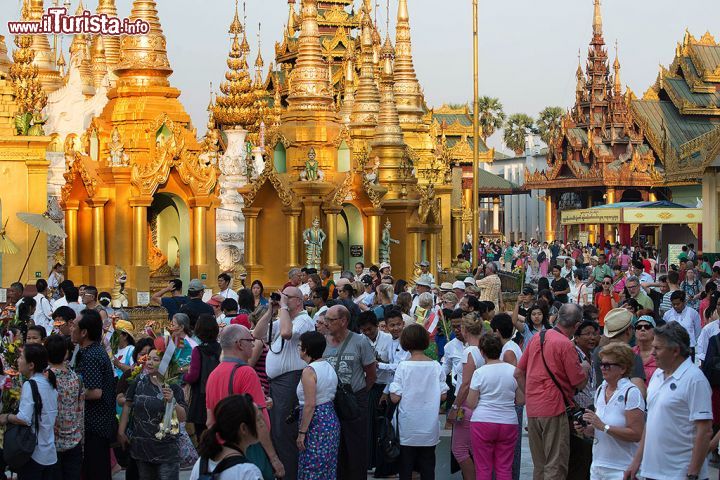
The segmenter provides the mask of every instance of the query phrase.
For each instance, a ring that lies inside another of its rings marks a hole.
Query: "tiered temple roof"
[[[448,150],[449,158],[455,163],[466,165],[471,164],[473,160],[473,144],[474,146],[472,113],[468,105],[456,106],[444,105],[431,111],[432,121],[431,134],[438,144],[443,144]],[[494,155],[494,149],[488,148],[484,141],[480,140],[479,149],[481,162],[492,162]]]
[[[641,131],[634,123],[632,113],[628,106],[631,96],[629,92],[623,93],[620,81],[620,63],[616,55],[611,76],[608,55],[603,36],[600,0],[594,0],[593,36],[590,44],[585,74],[578,65],[575,106],[562,119],[561,128],[549,142],[548,167],[545,171],[526,172],[526,183],[529,187],[538,189],[569,188],[596,186],[650,187],[661,182],[661,167]]]
[[[642,99],[633,99],[630,104],[635,120],[640,126],[656,154],[664,163],[666,184],[696,183],[705,169],[720,153],[720,44],[708,32],[699,39],[686,32],[684,39],[677,47],[674,60],[668,68],[661,67],[657,80],[644,95]]]

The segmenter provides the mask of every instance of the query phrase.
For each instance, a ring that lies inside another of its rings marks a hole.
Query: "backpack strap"
[[[237,369],[241,367],[241,366],[245,366],[248,365],[244,362],[240,360],[236,360],[231,373],[228,384],[228,395],[233,395],[234,393],[234,377]]]
[[[224,471],[237,465],[247,463],[247,460],[245,456],[239,453],[237,454],[233,454],[226,457],[218,463],[212,472],[213,476],[218,475]]]
[[[37,384],[33,379],[28,380],[30,385],[34,404],[34,428],[37,434],[39,430],[40,418],[43,406],[42,401]]]

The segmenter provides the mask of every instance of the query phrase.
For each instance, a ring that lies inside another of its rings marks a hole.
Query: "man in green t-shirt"
[[[600,289],[600,284],[605,276],[613,277],[613,272],[611,267],[606,264],[606,254],[600,254],[597,258],[597,265],[593,269],[589,278],[588,277],[587,285],[595,284],[597,289]]]

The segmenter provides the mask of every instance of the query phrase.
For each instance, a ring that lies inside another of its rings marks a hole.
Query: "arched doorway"
[[[624,191],[620,200],[622,202],[639,202],[643,201],[641,192],[635,189],[629,189]]]
[[[153,201],[148,211],[148,263],[151,273],[151,291],[155,287],[165,287],[171,278],[180,278],[185,289],[190,281],[191,250],[190,241],[190,213],[186,204],[179,196],[169,193],[156,193],[153,197]]]
[[[364,246],[364,232],[363,219],[362,215],[357,207],[351,204],[344,204],[343,209],[337,217],[337,264],[341,265],[344,270],[351,270],[355,263],[360,262],[364,262],[365,255]]]

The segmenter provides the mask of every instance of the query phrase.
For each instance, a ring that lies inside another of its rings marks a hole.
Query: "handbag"
[[[393,428],[392,420],[387,415],[382,415],[377,417],[379,424],[378,446],[384,457],[389,463],[399,458],[400,453],[399,422],[398,417],[398,408],[396,405],[395,410],[395,425]],[[391,407],[388,405],[387,410]]]
[[[34,416],[33,425],[27,426],[8,423],[5,431],[3,443],[3,455],[5,462],[13,471],[17,471],[28,463],[38,443],[37,437],[42,409],[42,400],[40,396],[36,382],[33,380],[27,380],[30,384],[34,406]]]
[[[334,402],[334,406],[337,414],[340,420],[351,421],[360,417],[361,412],[356,398],[352,389],[351,385],[343,383],[339,377],[338,372],[338,367],[346,347],[353,333],[348,331],[348,335],[339,349],[334,369],[338,378],[338,382]]]
[[[582,418],[585,411],[585,409],[575,405],[567,399],[564,392],[556,378],[549,368],[545,360],[543,347],[545,338],[546,330],[540,331],[540,351],[542,360],[548,375],[560,392],[565,406],[565,411],[568,417],[571,422],[577,421]]]
[[[198,454],[196,449],[191,440],[189,435],[186,430],[184,421],[179,426],[179,434],[177,438],[177,442],[179,453],[181,468],[191,468],[196,462],[198,458]]]

